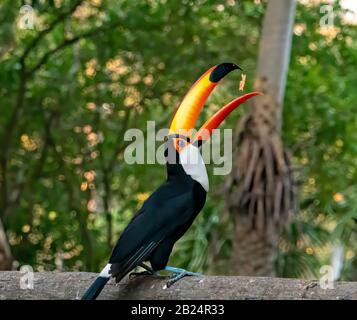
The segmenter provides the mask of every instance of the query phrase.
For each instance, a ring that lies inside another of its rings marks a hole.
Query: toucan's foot
[[[199,273],[195,273],[184,269],[166,266],[164,270],[170,271],[173,273],[170,277],[166,284],[166,286],[167,288],[171,286],[178,281],[184,277],[189,276],[203,276]]]
[[[129,274],[129,279],[131,280],[139,276],[151,275],[155,275],[151,272],[146,270],[145,271],[139,272],[133,272]]]

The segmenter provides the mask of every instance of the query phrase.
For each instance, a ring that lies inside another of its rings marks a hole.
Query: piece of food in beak
[[[242,74],[241,77],[242,77],[239,85],[239,91],[243,91],[245,86],[246,80],[246,74]]]

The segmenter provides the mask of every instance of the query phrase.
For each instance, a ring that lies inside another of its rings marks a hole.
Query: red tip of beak
[[[207,120],[197,133],[194,140],[204,140],[204,141],[208,140],[211,135],[213,130],[219,127],[220,124],[228,117],[230,113],[234,110],[240,105],[251,98],[258,95],[264,95],[260,92],[253,92],[246,94],[237,98],[226,105],[216,112],[212,117]]]

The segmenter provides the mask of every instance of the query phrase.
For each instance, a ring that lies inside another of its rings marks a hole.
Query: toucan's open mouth
[[[227,74],[236,69],[242,70],[240,67],[232,63],[222,63],[207,70],[194,84],[187,93],[180,104],[171,123],[169,134],[182,134],[187,136],[193,142],[197,142],[201,141],[201,144],[209,139],[214,129],[218,128],[221,123],[228,117],[228,115],[240,105],[249,99],[262,93],[258,92],[252,92],[237,98],[229,103],[218,111],[209,119],[203,125],[192,140],[192,132],[195,126],[196,122],[204,104],[213,90],[217,85]]]

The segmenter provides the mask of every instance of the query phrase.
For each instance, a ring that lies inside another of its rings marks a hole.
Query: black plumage
[[[109,279],[109,276],[115,277],[118,282],[132,270],[146,261],[150,262],[153,271],[163,270],[166,266],[175,242],[183,236],[205,204],[206,198],[206,192],[199,182],[195,181],[191,176],[186,173],[180,162],[178,153],[175,148],[175,138],[171,138],[166,142],[167,172],[167,180],[155,191],[151,195],[144,203],[140,209],[133,217],[121,235],[117,243],[112,252],[109,262],[110,268],[108,276],[99,276],[93,283],[85,293],[82,298],[84,300],[91,300],[97,297]]]
[[[176,157],[176,161],[171,161],[167,163],[167,180],[155,191],[150,196],[128,224],[118,241],[112,253],[109,263],[112,264],[111,269],[111,275],[115,277],[119,281],[130,271],[144,261],[149,261],[154,271],[165,269],[174,244],[188,229],[204,205],[206,198],[206,192],[202,186],[188,175],[186,173]],[[168,148],[174,148],[173,141],[171,138],[167,143]]]

